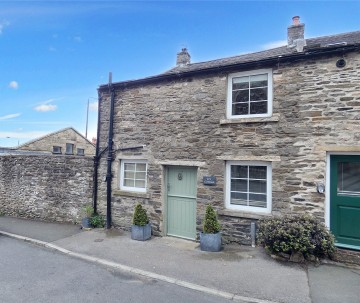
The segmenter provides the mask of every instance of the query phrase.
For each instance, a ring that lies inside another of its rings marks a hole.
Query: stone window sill
[[[228,119],[224,119],[220,120],[220,124],[222,125],[229,124],[250,123],[272,122],[278,122],[279,120],[280,115],[278,114],[274,114],[270,117],[266,117],[250,118],[240,118]]]
[[[225,209],[223,210],[219,210],[217,213],[222,216],[226,216],[233,217],[242,218],[257,219],[261,219],[269,217],[273,217],[271,213],[251,213],[247,212],[239,211]]]
[[[117,196],[137,197],[140,198],[150,199],[150,194],[147,193],[131,192],[119,190],[113,190],[113,194]]]

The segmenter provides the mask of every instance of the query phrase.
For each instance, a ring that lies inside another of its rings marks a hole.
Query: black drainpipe
[[[108,147],[107,168],[107,173],[106,177],[107,185],[107,211],[106,228],[109,229],[111,228],[111,189],[112,175],[111,171],[112,161],[113,139],[113,126],[114,104],[114,94],[115,96],[114,88],[112,84],[112,75],[110,72],[109,77],[109,92],[111,93],[110,106],[109,132],[108,139]]]
[[[100,118],[101,118],[100,114],[100,110],[101,106],[100,107],[101,97],[99,89],[98,92],[98,119],[97,132],[96,149],[96,153],[94,159],[94,174],[93,183],[94,181],[93,188],[93,203],[94,213],[97,214],[97,203],[98,185],[98,174],[99,154],[99,149],[100,129]]]

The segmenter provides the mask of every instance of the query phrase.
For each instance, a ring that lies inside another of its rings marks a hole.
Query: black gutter
[[[98,167],[100,158],[99,154],[99,150],[100,130],[100,122],[101,116],[100,111],[101,105],[100,107],[101,100],[100,91],[98,91],[98,119],[97,132],[96,149],[96,153],[94,159],[94,174],[93,183],[94,181],[93,188],[93,203],[94,213],[97,214],[97,204],[98,186]]]
[[[147,84],[159,81],[177,79],[182,77],[186,77],[209,73],[214,72],[226,71],[230,71],[237,68],[252,68],[256,66],[261,66],[275,64],[282,62],[290,61],[290,62],[308,58],[321,56],[329,54],[335,54],[340,53],[342,54],[346,52],[356,51],[360,49],[360,44],[355,44],[357,45],[352,45],[340,47],[328,47],[319,49],[311,50],[303,50],[305,52],[280,55],[274,57],[252,61],[237,63],[226,65],[222,65],[194,70],[175,73],[163,74],[135,80],[132,80],[114,83],[113,86],[115,88],[123,88],[134,85],[138,85]],[[108,85],[100,85],[98,90],[104,90]]]
[[[110,230],[112,222],[111,219],[111,187],[112,177],[111,168],[112,164],[113,136],[113,127],[114,105],[114,101],[115,91],[111,81],[111,73],[110,75],[109,83],[108,87],[111,94],[110,103],[110,110],[109,125],[108,146],[107,168],[106,180],[107,182],[107,211],[106,228]]]

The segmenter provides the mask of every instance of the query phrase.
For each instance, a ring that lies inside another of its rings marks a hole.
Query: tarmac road
[[[174,302],[221,302],[230,302],[230,301],[188,289],[179,286],[110,269],[80,260],[27,243],[5,237],[0,236],[0,299],[1,303],[34,302],[38,303],[61,302],[145,302],[149,303]]]

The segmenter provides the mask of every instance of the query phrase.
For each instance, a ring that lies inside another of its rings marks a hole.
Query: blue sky
[[[261,50],[285,44],[287,27],[294,15],[299,15],[305,24],[305,34],[307,38],[344,32],[360,30],[360,1],[145,1],[0,1],[0,146],[14,146],[43,135],[70,126],[85,134],[87,101],[90,103],[88,139],[96,135],[96,107],[97,87],[107,82],[109,72],[113,72],[113,82],[140,78],[160,73],[175,66],[176,54],[184,47],[188,47],[192,63]]]

